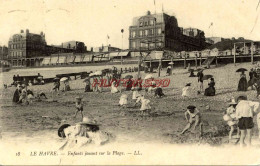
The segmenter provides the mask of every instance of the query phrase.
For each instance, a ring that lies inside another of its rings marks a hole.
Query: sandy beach
[[[150,116],[146,119],[140,118],[140,106],[134,107],[134,101],[131,100],[132,96],[132,91],[123,91],[128,97],[129,104],[127,108],[122,108],[118,106],[119,99],[121,95],[120,93],[110,94],[110,88],[103,88],[103,93],[93,92],[84,92],[84,84],[82,79],[69,81],[72,91],[66,92],[60,92],[57,102],[52,102],[50,90],[53,84],[49,84],[29,87],[35,92],[38,91],[44,91],[49,99],[27,105],[16,105],[12,103],[12,96],[15,88],[2,89],[1,96],[1,102],[0,125],[2,130],[3,142],[15,142],[31,144],[33,143],[43,145],[48,140],[48,145],[57,149],[65,142],[57,136],[57,130],[59,126],[65,123],[73,124],[80,121],[80,115],[75,120],[73,117],[75,110],[75,97],[79,96],[83,96],[84,109],[83,114],[91,114],[101,125],[101,130],[111,133],[115,137],[113,141],[120,144],[168,144],[175,145],[179,144],[184,145],[191,143],[217,147],[225,146],[228,133],[228,127],[226,123],[223,119],[223,112],[225,111],[232,96],[236,97],[241,94],[246,94],[250,100],[256,100],[256,93],[253,89],[246,92],[237,92],[237,87],[240,74],[235,72],[238,68],[243,67],[249,69],[254,66],[249,63],[243,63],[235,65],[231,64],[204,70],[204,74],[210,74],[214,76],[216,83],[216,96],[211,97],[196,94],[198,88],[197,77],[190,77],[186,69],[177,68],[173,70],[173,76],[165,76],[166,71],[163,69],[160,79],[167,78],[171,80],[169,87],[162,88],[166,96],[162,98],[154,98],[152,94],[146,94],[143,89],[141,93],[147,98],[151,100],[152,112]],[[193,104],[200,110],[204,124],[204,136],[200,138],[198,132],[194,133],[188,132],[181,136],[178,135],[184,127],[186,123],[184,116],[184,112],[187,106]],[[191,83],[194,95],[188,99],[183,100],[181,96],[181,91],[187,82]],[[258,133],[256,126],[253,131],[254,138]],[[143,79],[146,74],[142,72],[141,75]],[[204,88],[208,86],[204,81]],[[157,72],[153,75],[157,78]],[[135,76],[137,73],[130,73]],[[209,106],[210,110],[205,109]],[[247,71],[247,79],[249,79]]]

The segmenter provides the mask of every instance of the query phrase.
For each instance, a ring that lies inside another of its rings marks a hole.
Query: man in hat
[[[194,132],[197,126],[198,127],[199,125],[200,129],[200,134],[201,136],[203,132],[202,128],[201,117],[200,113],[196,107],[192,105],[191,105],[187,107],[187,111],[183,114],[185,114],[185,118],[188,123],[185,127],[181,133],[182,134],[183,134],[189,129],[193,126],[192,132]]]
[[[245,144],[245,139],[246,135],[248,135],[248,139],[249,147],[251,144],[251,131],[254,126],[253,118],[259,111],[259,102],[255,102],[247,100],[247,96],[242,95],[237,98],[237,103],[238,103],[236,107],[236,117],[238,120],[238,126],[241,132],[240,141],[240,145],[242,148]]]
[[[76,110],[74,118],[76,118],[78,112],[80,112],[83,120],[83,109],[82,98],[80,97],[76,97],[76,101],[75,106],[76,104]]]

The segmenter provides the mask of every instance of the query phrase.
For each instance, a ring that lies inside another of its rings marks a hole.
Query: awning
[[[43,59],[42,64],[45,65],[49,65],[50,63],[50,59],[52,58],[49,57],[47,57]]]
[[[130,51],[125,51],[123,52],[119,52],[119,55],[117,55],[121,57],[122,55],[123,57],[128,56],[129,52]]]
[[[109,54],[110,59],[111,58],[116,57],[118,56],[119,52],[112,52],[110,53]]]

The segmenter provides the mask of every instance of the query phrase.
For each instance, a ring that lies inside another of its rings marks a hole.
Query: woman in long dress
[[[242,73],[241,73],[239,82],[238,87],[238,91],[247,91],[248,86],[247,85],[247,81],[246,76],[243,70]]]
[[[215,83],[214,78],[211,78],[209,83],[208,84],[209,87],[205,89],[205,91],[204,95],[207,96],[215,96],[216,91],[215,88]]]

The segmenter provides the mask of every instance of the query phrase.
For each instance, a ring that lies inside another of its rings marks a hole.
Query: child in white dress
[[[127,94],[122,94],[120,98],[119,105],[122,106],[126,106],[128,104],[128,100],[126,99],[128,98]]]
[[[230,140],[232,139],[232,135],[234,131],[235,126],[237,126],[238,122],[238,120],[236,118],[236,110],[235,108],[237,104],[235,101],[235,99],[232,99],[232,102],[229,103],[229,106],[226,111],[224,116],[223,117],[226,122],[227,120],[227,124],[230,126],[229,139]],[[239,131],[240,133],[238,126],[237,128],[237,136],[239,139]]]
[[[184,98],[192,96],[191,95],[191,87],[190,89],[191,83],[187,83],[186,85],[182,90],[182,97]]]

